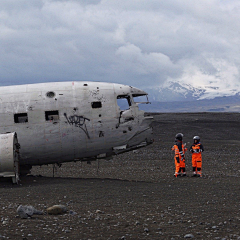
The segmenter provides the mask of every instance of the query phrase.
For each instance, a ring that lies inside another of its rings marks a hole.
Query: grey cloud
[[[238,1],[228,1],[214,0],[193,2],[189,0],[175,1],[141,0],[123,1],[101,0],[82,1],[72,0],[9,0],[0,2],[0,85],[36,82],[86,80],[116,82],[131,85],[142,88],[149,86],[159,86],[170,79],[172,81],[195,81],[200,76],[209,76],[205,79],[217,79],[216,82],[222,83],[222,88],[226,87],[225,79],[229,74],[233,83],[239,84],[239,45],[240,35],[238,29],[240,10]],[[227,69],[232,69],[233,74]]]

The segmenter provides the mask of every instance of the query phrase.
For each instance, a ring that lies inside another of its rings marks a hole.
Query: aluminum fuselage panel
[[[53,163],[59,163],[68,161],[79,160],[86,158],[95,157],[100,154],[111,153],[114,147],[127,144],[135,146],[151,136],[150,121],[146,121],[144,117],[144,112],[139,110],[137,105],[132,102],[127,114],[133,116],[125,120],[123,112],[120,109],[116,100],[118,95],[127,95],[131,96],[132,92],[145,93],[142,91],[133,87],[118,84],[91,82],[62,82],[58,83],[50,83],[0,87],[0,133],[13,132],[17,132],[18,136],[18,140],[21,145],[21,154],[20,165],[39,165]],[[22,121],[26,114],[28,119],[24,122]]]

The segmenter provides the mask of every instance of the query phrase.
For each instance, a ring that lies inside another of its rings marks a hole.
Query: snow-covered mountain
[[[177,101],[191,101],[195,100],[212,99],[219,97],[222,97],[238,95],[240,94],[240,89],[233,89],[229,88],[221,89],[220,87],[212,86],[211,84],[203,86],[194,87],[194,86],[190,84],[170,81],[168,82],[167,82],[163,85],[159,87],[149,87],[149,88],[145,90],[148,92],[150,101],[170,102]]]
[[[216,84],[211,84],[195,87],[190,84],[183,83],[170,81],[160,87],[150,88],[146,89],[149,95],[149,99],[152,103],[142,107],[143,110],[150,112],[240,112],[240,89],[236,88],[232,88],[216,87]]]

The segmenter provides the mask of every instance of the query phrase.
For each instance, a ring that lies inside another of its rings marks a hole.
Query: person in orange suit
[[[174,154],[175,168],[175,172],[174,176],[177,177],[181,176],[186,176],[185,159],[185,152],[187,151],[186,144],[183,144],[182,139],[183,141],[183,134],[181,133],[177,133],[175,137],[175,143],[172,149],[174,151],[175,155]],[[182,172],[182,175],[181,174]]]
[[[194,136],[193,138],[194,142],[190,148],[189,150],[192,154],[192,163],[193,173],[193,177],[202,177],[202,153],[204,150],[203,146],[200,142],[200,137],[198,136]]]

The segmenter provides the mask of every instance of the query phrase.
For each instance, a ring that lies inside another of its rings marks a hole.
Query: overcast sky
[[[219,87],[218,91],[227,92],[231,89],[240,90],[240,0],[201,0],[197,1],[189,0],[118,0],[0,0],[0,85],[7,85],[54,81],[80,81],[85,80],[113,82],[127,84],[144,89],[161,85],[169,81],[184,82],[197,87]]]

